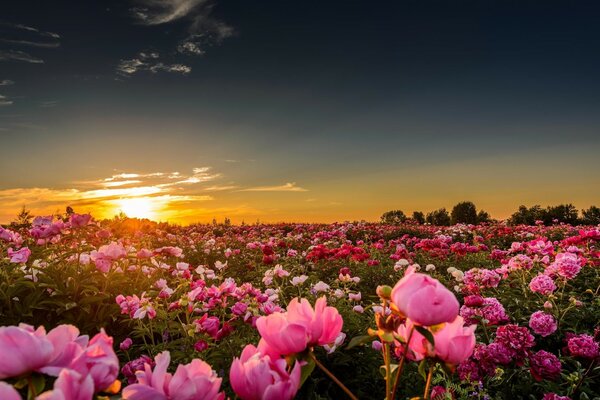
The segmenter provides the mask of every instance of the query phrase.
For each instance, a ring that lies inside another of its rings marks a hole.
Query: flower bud
[[[391,296],[392,290],[391,286],[385,285],[381,285],[377,287],[376,292],[379,297],[383,299],[389,300]]]

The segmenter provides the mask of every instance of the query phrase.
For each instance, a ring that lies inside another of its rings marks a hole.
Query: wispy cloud
[[[15,82],[11,80],[7,79],[3,79],[5,80],[0,80],[0,86],[9,86],[14,84]]]
[[[6,96],[0,95],[0,106],[9,106],[13,104],[13,101],[8,99]]]
[[[18,61],[32,63],[37,64],[41,64],[45,62],[43,60],[23,51],[17,50],[0,50],[0,61]]]
[[[209,47],[221,44],[223,40],[234,35],[235,31],[231,26],[215,18],[212,13],[215,2],[211,0],[136,0],[136,7],[131,9],[132,15],[138,23],[146,25],[161,25],[179,21],[186,21],[186,36],[176,45],[176,52],[180,54],[194,56],[204,55]]]
[[[306,192],[309,190],[304,188],[297,186],[295,182],[287,183],[283,185],[269,186],[262,186],[247,188],[238,191],[255,192]]]
[[[181,74],[186,75],[190,73],[192,69],[186,65],[177,63],[173,64],[166,64],[160,61],[159,62],[160,53],[152,52],[140,52],[135,58],[127,60],[121,60],[116,69],[118,74],[122,76],[130,76],[141,71],[148,71],[152,73],[164,72]]]
[[[50,48],[55,48],[60,47],[60,43],[55,41],[51,42],[41,42],[25,40],[2,39],[0,39],[1,42],[10,44],[19,45],[29,46],[33,47]]]
[[[55,107],[57,106],[59,102],[57,101],[52,100],[48,101],[41,101],[40,103],[40,107],[45,108],[50,108]]]
[[[21,24],[16,24],[12,23],[2,22],[0,25],[10,27],[16,29],[23,30],[36,33],[37,34],[41,36],[48,37],[56,39],[60,39],[60,35],[56,33],[41,30],[34,27],[29,26]]]

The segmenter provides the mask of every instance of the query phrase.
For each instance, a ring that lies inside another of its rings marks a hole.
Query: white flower
[[[313,286],[313,290],[316,292],[322,292],[326,291],[330,289],[330,286],[323,282],[324,281],[320,281]]]

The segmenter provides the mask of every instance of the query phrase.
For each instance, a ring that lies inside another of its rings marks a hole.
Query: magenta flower
[[[133,343],[133,342],[131,338],[128,337],[125,339],[120,343],[119,348],[123,351],[125,351],[129,349]]]
[[[591,359],[598,357],[599,353],[599,345],[591,335],[584,334],[570,336],[567,341],[567,346],[569,351],[572,356],[584,358]]]
[[[553,316],[542,311],[537,311],[531,315],[529,322],[529,327],[537,334],[543,337],[548,336],[555,332],[557,328],[557,324]]]
[[[8,248],[7,253],[10,258],[10,262],[13,263],[25,263],[29,260],[28,259],[31,254],[31,251],[26,247],[24,247],[20,249],[16,251],[15,252],[12,248]]]
[[[530,282],[529,287],[531,291],[544,295],[548,295],[556,290],[556,286],[553,279],[549,276],[540,274],[532,279]]]
[[[143,355],[138,358],[128,362],[122,367],[121,372],[127,379],[127,383],[130,384],[137,382],[136,373],[138,371],[143,371],[145,367],[145,364],[149,364],[151,369],[155,366],[154,360],[146,355]]]
[[[88,346],[89,338],[87,335],[79,336],[79,329],[74,326],[65,324],[60,325],[53,329],[47,334],[47,338],[53,345],[52,360],[37,371],[57,377],[64,368],[71,368],[73,361],[83,353],[84,349]]]
[[[233,361],[230,371],[230,379],[231,385],[236,394],[243,400],[286,400],[293,399],[300,385],[301,369],[300,364],[296,361],[292,370],[288,372],[286,360],[279,358],[272,359],[269,355],[263,355],[254,345],[247,345],[242,352],[241,356]]]
[[[410,272],[405,275],[394,287],[392,291],[391,298],[393,303],[400,312],[417,324],[427,326],[436,325],[443,322],[452,322],[458,314],[459,308],[459,304],[454,294],[437,280],[425,274]]]
[[[88,225],[91,220],[91,215],[89,214],[72,214],[69,221],[72,228],[76,228],[81,227]]]
[[[455,366],[469,358],[473,352],[476,340],[474,332],[476,328],[476,325],[465,326],[463,318],[459,316],[451,323],[447,323],[439,330],[434,333],[434,352],[436,357],[448,364]]]
[[[544,350],[540,350],[529,357],[530,370],[532,375],[537,381],[541,381],[542,379],[555,380],[560,376],[561,370],[561,363],[557,356]]]

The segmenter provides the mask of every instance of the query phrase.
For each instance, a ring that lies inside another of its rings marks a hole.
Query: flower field
[[[444,227],[412,224],[388,225],[375,223],[177,226],[130,219],[96,221],[89,215],[70,214],[59,217],[37,217],[31,223],[15,224],[0,230],[0,399],[89,399],[93,398],[156,399],[349,399],[600,399],[600,228],[591,226],[479,224]]]

